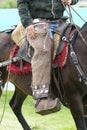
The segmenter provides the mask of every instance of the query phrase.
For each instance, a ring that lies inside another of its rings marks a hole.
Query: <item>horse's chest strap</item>
[[[74,50],[73,49],[72,44],[69,44],[70,50],[70,55],[73,62],[77,71],[79,77],[79,81],[82,82],[84,82],[87,86],[87,78],[80,65],[77,57]]]

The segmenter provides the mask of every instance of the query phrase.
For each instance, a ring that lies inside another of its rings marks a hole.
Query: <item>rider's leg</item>
[[[42,114],[46,114],[54,112],[60,110],[60,103],[58,99],[59,98],[54,99],[51,97],[50,96],[50,88],[51,72],[51,63],[52,59],[51,56],[51,52],[52,48],[51,50],[53,43],[53,39],[52,41],[49,37],[48,39],[48,34],[44,35],[46,34],[43,35],[43,31],[45,30],[42,30],[42,34],[41,36],[41,32],[40,30],[40,35],[35,39],[29,39],[30,44],[31,44],[34,49],[34,54],[31,62],[32,66],[32,89],[34,98],[36,101],[35,108],[36,106],[36,112]],[[39,34],[39,29],[38,32]]]
[[[33,95],[36,101],[36,112],[42,114],[46,114],[56,111],[60,110],[60,104],[58,98],[54,99],[53,100],[50,96],[50,88],[51,72],[51,47],[50,40],[46,40],[48,41],[46,44],[46,49],[44,49],[34,48],[34,56],[33,56],[31,64],[32,64],[32,85]]]

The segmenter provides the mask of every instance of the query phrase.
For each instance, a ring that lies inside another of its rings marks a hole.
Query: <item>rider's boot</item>
[[[61,105],[59,99],[57,98],[52,98],[54,97],[50,96],[49,91],[49,85],[42,85],[41,89],[40,87],[39,89],[38,86],[33,87],[33,94],[35,101],[35,105],[36,111],[35,109],[36,113],[43,115],[44,115],[56,112],[60,110],[61,109]]]

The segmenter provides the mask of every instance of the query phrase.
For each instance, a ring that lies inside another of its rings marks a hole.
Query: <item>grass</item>
[[[31,130],[76,130],[74,122],[70,113],[69,109],[65,107],[62,104],[62,108],[59,112],[48,115],[42,116],[35,113],[33,105],[33,101],[32,97],[28,96],[23,105],[22,112],[23,110],[23,114],[31,128],[33,129]],[[9,105],[9,100],[11,99],[13,92],[9,91],[8,90],[7,95],[6,106],[4,116],[0,125],[0,130],[23,130],[21,126],[11,109]],[[3,112],[4,102],[5,104],[5,97],[6,95],[5,90],[0,100],[0,118],[1,120],[1,116]]]

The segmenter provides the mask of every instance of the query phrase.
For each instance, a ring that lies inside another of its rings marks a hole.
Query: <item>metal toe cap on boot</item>
[[[47,98],[45,99],[41,99],[39,103],[37,104],[36,109],[36,113],[43,115],[45,115],[53,113],[59,111],[61,109],[61,105],[59,99],[57,98],[55,99]]]

